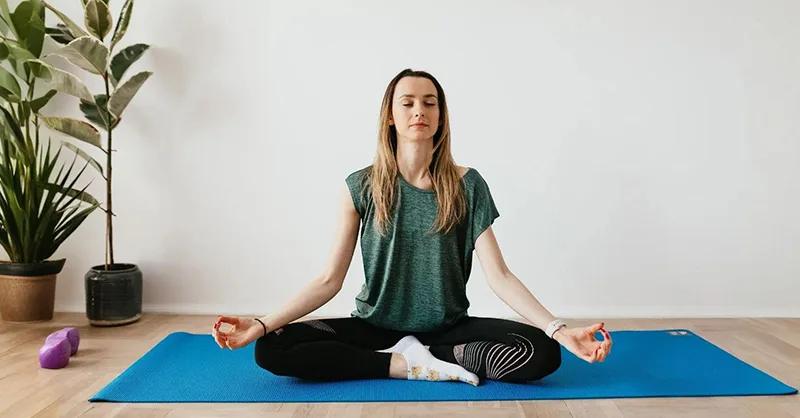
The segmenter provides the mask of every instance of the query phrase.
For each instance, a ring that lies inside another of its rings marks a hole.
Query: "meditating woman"
[[[613,344],[602,323],[573,329],[547,311],[506,265],[491,225],[499,215],[486,181],[476,169],[456,165],[451,155],[451,139],[446,98],[440,83],[428,72],[404,70],[392,79],[385,92],[382,105],[376,157],[372,165],[351,173],[344,182],[338,213],[339,224],[330,260],[324,271],[280,310],[260,318],[220,316],[212,328],[213,337],[221,348],[237,349],[254,342],[255,363],[274,374],[313,380],[340,380],[390,378],[435,381],[459,381],[478,386],[480,379],[514,382],[535,381],[551,374],[561,366],[561,346],[587,362],[603,362]],[[476,252],[490,287],[507,305],[533,325],[506,319],[469,316],[466,286],[472,267],[472,254]],[[355,310],[347,317],[296,321],[324,305],[341,290],[359,236],[366,282],[355,299]],[[231,324],[230,330],[220,330],[221,323]],[[602,340],[594,338],[598,332],[603,334]]]

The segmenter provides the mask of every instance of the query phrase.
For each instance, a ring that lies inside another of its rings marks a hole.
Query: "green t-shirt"
[[[367,177],[369,166],[350,174],[346,179],[353,201],[361,219],[360,236],[365,282],[355,300],[356,309],[350,314],[381,328],[408,331],[432,331],[446,327],[465,316],[470,305],[466,293],[466,285],[470,275],[475,241],[481,233],[487,229],[499,215],[487,184],[476,169],[470,167],[461,179],[466,192],[467,216],[447,234],[433,232],[432,228],[437,217],[438,205],[435,192],[417,188],[406,181],[401,175],[397,176],[398,195],[392,221],[387,226],[385,236],[381,236],[374,224],[375,212]]]

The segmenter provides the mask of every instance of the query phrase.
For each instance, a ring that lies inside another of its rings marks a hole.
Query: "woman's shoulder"
[[[346,178],[348,181],[355,180],[361,180],[367,176],[368,176],[372,168],[372,164],[368,166],[357,169],[354,171],[349,172]]]
[[[345,181],[351,191],[351,192],[358,193],[365,191],[368,187],[369,183],[369,176],[373,165],[368,165],[370,166],[363,167],[351,172],[345,177]]]
[[[458,170],[460,177],[465,183],[470,184],[485,184],[486,182],[480,171],[476,168],[472,166],[456,166]]]
[[[483,195],[490,194],[489,182],[484,177],[476,167],[468,166],[463,167],[461,166],[457,166],[461,175],[462,183],[464,186],[467,193],[471,195],[474,194]]]

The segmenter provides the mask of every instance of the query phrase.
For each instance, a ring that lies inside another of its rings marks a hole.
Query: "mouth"
[[[427,127],[428,125],[424,123],[416,123],[411,125],[412,127],[417,128]]]

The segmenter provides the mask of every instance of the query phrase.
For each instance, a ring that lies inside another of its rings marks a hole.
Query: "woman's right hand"
[[[228,348],[232,350],[243,347],[263,336],[263,329],[260,323],[252,319],[239,317],[219,316],[212,329],[212,335],[220,348]],[[226,331],[219,329],[224,324],[228,324],[233,327]]]

